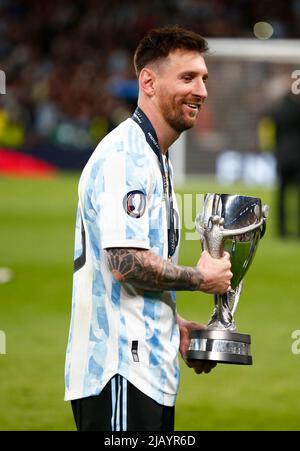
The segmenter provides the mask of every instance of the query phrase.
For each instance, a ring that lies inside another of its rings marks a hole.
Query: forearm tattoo
[[[200,272],[195,268],[175,265],[169,261],[165,260],[151,251],[147,250],[123,248],[109,248],[107,251],[108,266],[116,280],[120,282],[127,282],[139,288],[152,291],[165,290],[188,290],[192,291],[200,289],[200,285],[203,280]]]

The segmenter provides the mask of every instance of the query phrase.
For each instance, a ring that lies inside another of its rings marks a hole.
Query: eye
[[[184,81],[188,82],[192,81],[192,76],[188,75],[184,75],[183,77]]]

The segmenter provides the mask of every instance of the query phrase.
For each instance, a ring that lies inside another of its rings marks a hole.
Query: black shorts
[[[99,395],[70,401],[72,402],[72,408],[77,428],[80,431],[96,430],[101,431],[174,431],[174,415],[175,411],[174,407],[164,406],[158,403],[140,391],[123,377],[119,375],[115,375],[108,383]]]

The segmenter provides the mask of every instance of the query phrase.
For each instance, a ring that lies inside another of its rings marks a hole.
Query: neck
[[[164,154],[166,154],[169,148],[178,138],[180,134],[173,129],[165,120],[158,109],[154,105],[147,102],[139,101],[138,104],[139,108],[144,112],[150,121],[155,130],[161,151]]]

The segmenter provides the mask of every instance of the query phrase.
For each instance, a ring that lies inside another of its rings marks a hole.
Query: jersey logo
[[[125,210],[126,213],[130,216],[134,218],[139,218],[144,214],[146,206],[146,197],[144,193],[141,191],[135,190],[126,194],[123,200],[123,206]]]

